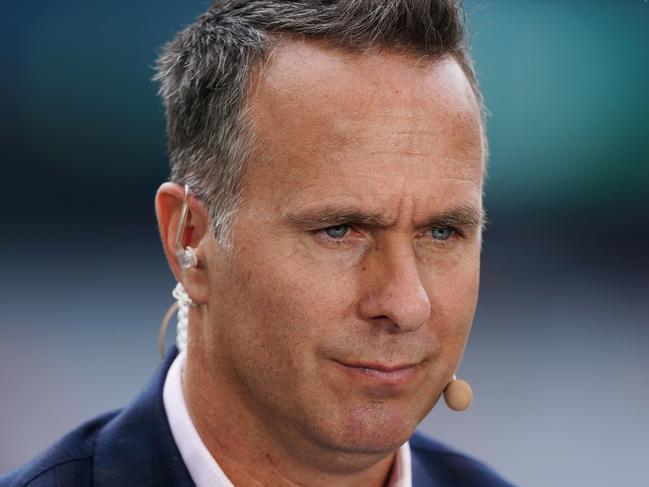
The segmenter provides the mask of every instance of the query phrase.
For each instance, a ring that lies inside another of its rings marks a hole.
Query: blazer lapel
[[[163,362],[143,392],[128,406],[103,428],[96,441],[94,461],[95,487],[190,487],[194,485],[177,448],[168,424],[162,398],[162,391],[167,372],[178,351],[173,347],[167,354]]]
[[[441,487],[441,485],[435,477],[432,469],[421,456],[416,452],[411,450],[412,455],[411,458],[413,487]]]

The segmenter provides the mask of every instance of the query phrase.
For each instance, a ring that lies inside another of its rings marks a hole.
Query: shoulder
[[[122,410],[102,415],[82,425],[64,437],[34,461],[0,479],[0,487],[97,487],[137,485],[160,486],[166,485],[189,486],[193,484],[171,433],[163,404],[162,391],[167,372],[177,353],[175,347],[170,349],[165,359],[141,393]]]
[[[513,485],[500,476],[485,464],[463,453],[453,449],[417,432],[410,440],[410,445],[412,457],[413,486],[444,486],[451,485],[461,487],[513,487]]]
[[[94,448],[96,437],[101,430],[110,420],[116,416],[117,412],[111,412],[98,417],[83,424],[63,437],[38,457],[22,467],[6,475],[0,477],[0,487],[84,487],[92,485]]]

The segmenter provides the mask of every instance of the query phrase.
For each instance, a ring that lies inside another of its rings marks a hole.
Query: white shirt
[[[225,474],[217,462],[211,455],[202,441],[192,421],[185,403],[182,386],[182,373],[185,361],[185,352],[181,352],[173,362],[167,374],[163,389],[163,403],[173,437],[176,444],[193,481],[197,487],[235,487]],[[401,446],[397,452],[388,487],[412,487],[411,456],[409,443],[407,442]]]

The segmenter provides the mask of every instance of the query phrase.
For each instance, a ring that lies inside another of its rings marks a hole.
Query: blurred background
[[[450,414],[441,403],[421,425],[425,431],[486,461],[521,486],[576,485],[600,486],[644,484],[649,450],[649,102],[649,5],[645,0],[604,1],[499,0],[495,2],[467,1],[474,54],[490,113],[491,164],[486,198],[491,224],[485,236],[480,304],[460,374],[474,385],[475,405],[464,414]],[[154,60],[160,46],[207,7],[207,0],[153,0],[97,2],[64,0],[1,3],[0,10],[0,138],[2,215],[0,249],[0,473],[19,466],[83,420],[131,400],[158,365],[157,336],[160,320],[171,299],[172,279],[159,244],[153,210],[154,191],[168,176],[163,113],[152,79]]]

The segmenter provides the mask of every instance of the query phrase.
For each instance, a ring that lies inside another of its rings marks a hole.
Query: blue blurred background
[[[421,425],[428,432],[485,460],[518,484],[527,486],[568,485],[645,485],[649,442],[649,254],[649,4],[642,0],[541,1],[501,0],[492,3],[468,1],[474,53],[490,113],[491,167],[486,199],[491,224],[485,236],[481,301],[461,373],[475,388],[475,404],[466,414],[451,414],[440,404]],[[89,2],[74,0],[0,3],[0,114],[2,229],[0,243],[0,473],[20,465],[82,420],[130,401],[158,364],[157,331],[174,283],[159,245],[153,211],[153,193],[167,175],[163,111],[150,77],[158,48],[208,6],[207,0]]]

